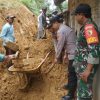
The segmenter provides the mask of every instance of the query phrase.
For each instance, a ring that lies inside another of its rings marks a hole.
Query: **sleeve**
[[[57,45],[56,58],[59,59],[61,55],[62,51],[64,47],[65,41],[65,37],[64,33],[57,33],[57,41],[58,39]]]
[[[42,16],[39,16],[39,21],[42,26]]]
[[[99,48],[99,40],[98,33],[95,28],[93,24],[87,24],[85,27],[85,37],[87,42],[88,48],[88,58],[87,62],[91,64],[99,64],[99,51],[100,53]]]
[[[2,29],[0,36],[3,40],[8,41],[10,40],[6,37],[6,35],[9,29],[9,27],[4,26]]]
[[[39,15],[38,18],[38,22],[41,26],[42,24],[42,15]]]
[[[1,54],[0,55],[0,62],[3,62],[5,58],[5,55]]]

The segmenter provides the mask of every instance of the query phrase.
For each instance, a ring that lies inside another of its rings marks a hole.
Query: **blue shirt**
[[[5,58],[5,55],[0,53],[0,62],[3,62]]]
[[[10,41],[11,42],[15,42],[14,31],[13,25],[12,25],[8,23],[7,23],[3,26],[0,36],[3,40],[3,46],[6,46],[6,42]]]

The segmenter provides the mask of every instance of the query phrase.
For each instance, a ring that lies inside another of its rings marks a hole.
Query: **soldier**
[[[74,97],[75,92],[77,84],[77,79],[75,71],[73,66],[72,66],[74,58],[75,51],[76,45],[76,36],[74,31],[69,27],[63,24],[62,21],[63,21],[61,17],[57,16],[55,17],[54,17],[50,19],[51,25],[50,27],[49,25],[49,31],[54,32],[51,34],[56,34],[56,39],[57,37],[56,41],[57,40],[56,44],[56,48],[55,61],[54,61],[55,63],[60,61],[61,63],[61,57],[63,52],[65,53],[64,56],[64,58],[68,58],[69,62],[68,67],[68,73],[69,71],[68,76],[68,83],[66,87],[67,91],[68,89],[69,91],[67,95],[62,97],[62,100],[72,100]]]
[[[77,48],[75,57],[73,65],[74,65],[77,75],[78,80],[77,91],[77,100],[92,100],[93,95],[92,91],[93,79],[98,67],[99,63],[99,57],[100,53],[99,46],[100,48],[99,35],[100,35],[98,31],[98,28],[94,21],[92,20],[91,15],[91,7],[87,4],[81,4],[77,6],[75,10],[72,14],[74,14],[77,21],[82,27],[81,26],[77,41]]]

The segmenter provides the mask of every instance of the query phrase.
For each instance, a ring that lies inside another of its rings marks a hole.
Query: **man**
[[[10,66],[9,63],[12,59],[17,59],[19,55],[19,51],[18,50],[15,54],[7,55],[1,54],[0,52],[0,62],[4,63],[3,64],[3,66],[7,67]]]
[[[100,52],[99,48],[100,44],[99,39],[99,35],[100,35],[98,31],[98,28],[94,21],[92,20],[91,15],[91,7],[87,4],[80,4],[75,10],[72,14],[76,15],[75,16],[77,21],[81,26],[78,39],[77,40],[77,47],[76,54],[74,62],[74,66],[76,71],[78,80],[77,95],[77,100],[92,100],[93,95],[92,93],[92,89],[93,79],[99,64],[99,58]]]
[[[74,31],[69,27],[63,24],[62,23],[62,18],[61,18],[57,16],[58,17],[55,17],[51,18],[50,22],[52,23],[51,27],[49,27],[49,31],[51,29],[53,30],[53,34],[56,33],[57,35],[57,41],[56,50],[55,59],[55,63],[58,62],[61,57],[63,52],[65,52],[65,55],[68,55],[69,62],[68,66],[68,70],[69,74],[68,75],[68,85],[67,87],[69,88],[67,88],[69,91],[67,95],[63,97],[62,96],[62,100],[72,100],[74,97],[75,92],[77,84],[77,79],[75,71],[73,66],[72,65],[74,58],[75,50],[76,46],[75,44],[76,36]]]
[[[45,31],[46,25],[46,14],[47,8],[42,8],[42,10],[39,16],[38,17],[38,32],[37,39],[41,39],[46,38],[46,29]]]
[[[43,37],[43,31],[42,18],[42,10],[40,10],[40,15],[38,17],[38,30],[37,39],[39,39]]]
[[[6,43],[10,41],[11,42],[15,42],[14,30],[13,25],[14,20],[15,16],[10,16],[10,15],[6,17],[6,19],[7,23],[3,26],[0,36],[3,40],[3,45],[6,51],[6,55],[14,54],[16,52],[6,47]]]

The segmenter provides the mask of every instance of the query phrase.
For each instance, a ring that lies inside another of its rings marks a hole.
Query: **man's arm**
[[[5,25],[2,29],[0,36],[0,37],[6,41],[10,41],[9,40],[6,36],[9,29],[9,27],[5,27]]]
[[[91,72],[93,68],[94,63],[95,64],[99,64],[99,51],[100,53],[99,48],[99,43],[98,34],[93,25],[91,23],[90,25],[85,27],[85,37],[87,41],[88,49],[89,53],[88,51],[88,56],[87,63],[88,63],[85,71],[81,74],[81,78],[85,81],[87,82],[87,79]]]
[[[61,58],[60,57],[65,44],[65,34],[63,33],[57,33],[57,41],[58,39],[57,45],[56,58],[57,59]]]
[[[88,58],[87,62],[90,64],[94,65],[95,64],[99,64],[99,44],[100,46],[99,40],[99,36],[97,35],[99,35],[97,31],[94,26],[95,25],[89,24],[85,26],[85,37],[87,42],[88,48]]]

